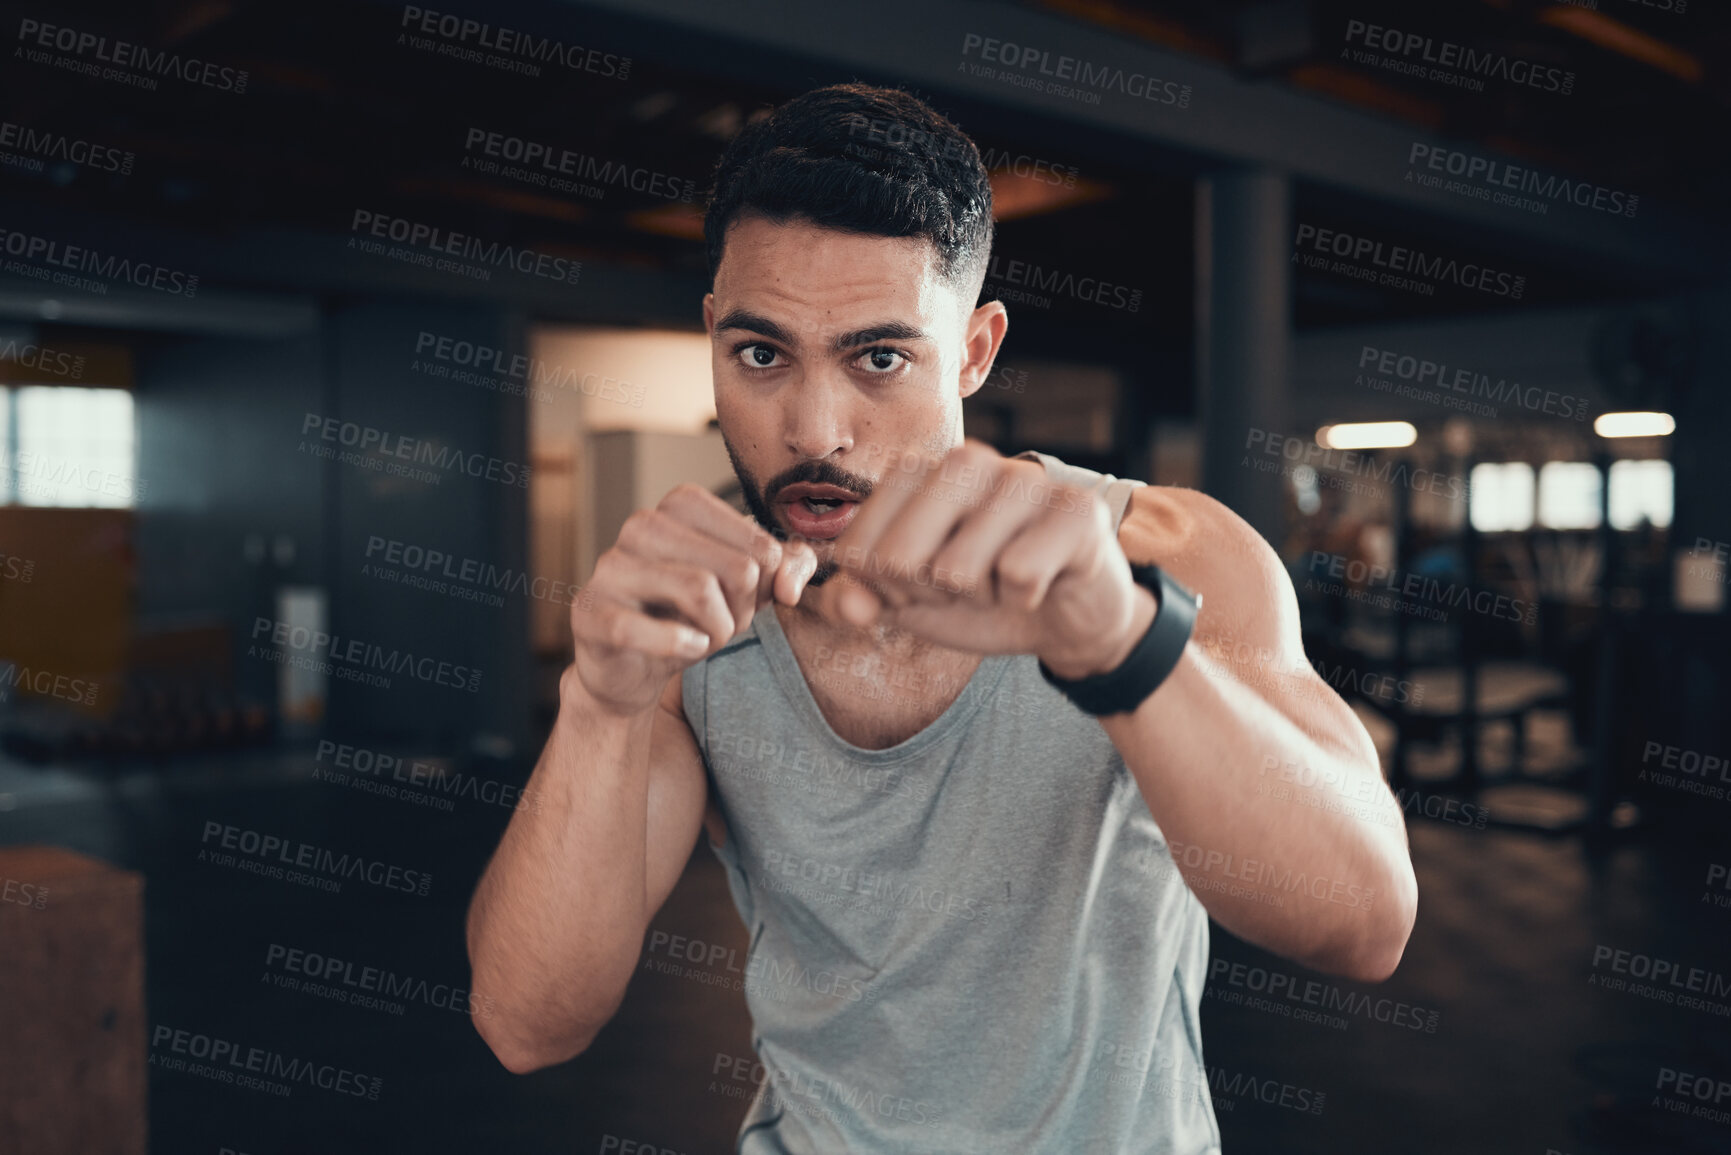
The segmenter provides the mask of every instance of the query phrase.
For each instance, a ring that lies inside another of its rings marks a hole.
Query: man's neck
[[[912,736],[937,719],[960,694],[982,661],[978,654],[946,648],[882,624],[862,628],[842,618],[837,608],[840,592],[851,579],[839,574],[817,589],[807,589],[797,607],[772,606],[810,690],[832,728],[845,739],[864,748],[883,749]]]

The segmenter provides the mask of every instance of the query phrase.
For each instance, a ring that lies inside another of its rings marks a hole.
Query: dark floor
[[[238,1151],[251,1155],[631,1152],[627,1139],[683,1155],[729,1150],[750,1084],[725,1077],[751,1051],[743,1000],[730,984],[746,945],[717,862],[702,849],[655,926],[686,941],[654,938],[621,1012],[591,1050],[569,1065],[521,1078],[502,1070],[462,1014],[411,1000],[402,1015],[340,1004],[268,981],[270,946],[317,951],[435,983],[467,986],[461,922],[468,895],[509,811],[465,798],[449,814],[308,779],[304,759],[178,763],[168,781],[140,772],[92,790],[91,779],[0,769],[0,843],[57,842],[144,872],[147,879],[148,1021],[383,1079],[377,1102],[299,1085],[287,1099],[158,1068],[150,1072],[151,1151],[159,1153]],[[1419,922],[1398,975],[1380,988],[1334,982],[1335,1023],[1304,1022],[1285,1013],[1298,1004],[1236,1005],[1264,980],[1250,969],[1234,984],[1232,961],[1301,979],[1309,976],[1214,929],[1215,959],[1227,961],[1203,1005],[1206,1057],[1222,1081],[1215,1101],[1227,1152],[1569,1153],[1731,1152],[1731,1125],[1673,1114],[1655,1084],[1664,1067],[1731,1080],[1731,1019],[1592,985],[1595,946],[1625,949],[1724,975],[1731,970],[1731,910],[1703,896],[1709,864],[1731,862],[1731,802],[1701,802],[1720,811],[1694,830],[1635,831],[1590,857],[1578,839],[1416,820],[1410,833],[1422,891]],[[214,820],[432,873],[429,896],[395,894],[349,879],[335,895],[199,860],[205,823]],[[1249,1081],[1269,1092],[1280,1083],[1322,1094],[1320,1114],[1259,1102]]]

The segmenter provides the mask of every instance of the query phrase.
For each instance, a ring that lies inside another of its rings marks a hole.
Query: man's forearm
[[[539,811],[516,812],[472,899],[467,928],[474,990],[492,999],[499,1013],[481,1028],[484,1037],[510,1068],[528,1069],[568,1058],[582,1049],[614,1011],[632,972],[647,919],[646,846],[648,765],[655,708],[626,720],[596,708],[569,669],[561,684],[561,706],[550,739],[529,781],[544,803]]]
[[[1416,894],[1402,815],[1381,776],[1373,746],[1351,709],[1318,679],[1264,693],[1224,671],[1193,642],[1172,675],[1134,713],[1102,719],[1168,841],[1176,865],[1215,920],[1246,940],[1320,970],[1365,980],[1381,980],[1397,963],[1414,919]]]

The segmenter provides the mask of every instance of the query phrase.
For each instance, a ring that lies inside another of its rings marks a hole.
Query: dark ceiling
[[[154,0],[123,5],[5,4],[11,28],[33,18],[214,59],[250,72],[244,97],[171,81],[148,93],[11,58],[0,82],[5,120],[130,149],[138,160],[128,176],[59,164],[34,174],[0,164],[0,195],[236,238],[264,228],[343,234],[359,206],[553,251],[702,277],[697,208],[615,186],[602,197],[555,191],[465,167],[470,132],[496,132],[631,165],[702,187],[718,150],[751,113],[812,85],[853,78],[822,62],[755,53],[747,29],[735,45],[696,43],[688,34],[560,3],[489,3],[480,14],[575,43],[628,43],[633,60],[628,81],[561,70],[536,79],[430,55],[399,43],[402,6],[373,3]],[[1596,7],[1503,0],[1432,2],[1031,0],[1027,5],[1229,67],[1657,199],[1702,217],[1717,217],[1726,203],[1731,11],[1699,0],[1682,15],[1640,0],[1596,0]],[[1088,195],[1068,204],[1035,196],[1000,226],[999,253],[1143,290],[1143,305],[1133,313],[1059,298],[1023,323],[1023,337],[1036,351],[1090,343],[1103,361],[1186,347],[1190,334],[1192,183],[1188,174],[1158,171],[1111,134],[937,93],[934,99],[992,154],[1073,167]],[[1297,270],[1297,322],[1308,326],[1610,299],[1677,289],[1618,270],[1573,267],[1565,254],[1514,258],[1499,240],[1324,189],[1298,187],[1297,221],[1488,263],[1511,263],[1528,281],[1519,301],[1446,285],[1431,295],[1373,287],[1332,273]],[[1349,20],[1393,25],[1573,71],[1578,79],[1567,97],[1497,81],[1475,93],[1357,65],[1341,56]]]

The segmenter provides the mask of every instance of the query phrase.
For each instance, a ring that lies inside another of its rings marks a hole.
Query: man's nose
[[[821,383],[808,381],[790,400],[790,407],[785,416],[785,443],[788,449],[801,458],[820,461],[838,452],[846,453],[855,445],[845,400],[837,395],[838,391]]]

